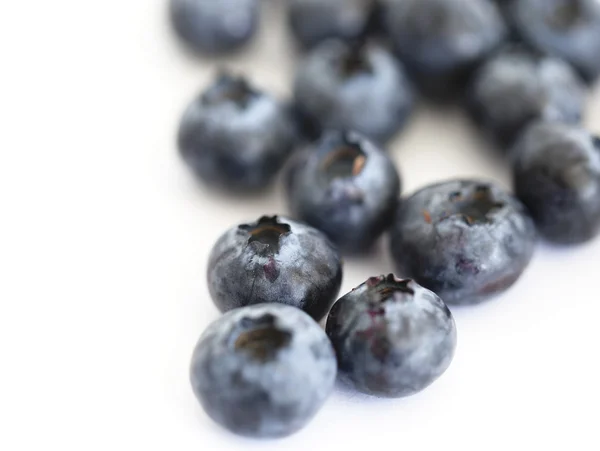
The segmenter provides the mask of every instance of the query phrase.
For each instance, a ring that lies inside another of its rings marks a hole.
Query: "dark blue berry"
[[[317,320],[323,319],[338,295],[342,279],[342,266],[338,251],[324,234],[310,226],[286,218],[276,217],[263,217],[253,223],[240,225],[229,230],[217,241],[211,253],[208,268],[208,287],[214,302],[220,310],[224,312],[232,309],[265,302],[286,304],[302,309]]]
[[[290,26],[294,35],[303,47],[310,48],[315,46],[328,39],[335,38],[346,40],[362,39],[370,29],[375,12],[375,0],[289,0],[289,8],[288,12]]]
[[[203,94],[193,101],[186,111],[182,119],[178,138],[180,151],[183,157],[199,178],[208,183],[232,190],[244,191],[261,189],[270,184],[292,151],[297,139],[294,120],[287,107],[272,97],[250,86],[244,78],[238,78],[222,74]]]
[[[243,308],[227,313],[211,325],[200,338],[193,355],[191,366],[191,381],[194,392],[208,415],[216,422],[236,434],[253,437],[280,437],[290,435],[305,426],[318,411],[332,391],[336,375],[336,358],[330,342],[318,324],[303,312],[288,306],[273,304],[263,304]]]
[[[398,280],[392,274],[388,276],[372,277],[335,303],[328,317],[326,331],[336,351],[340,378],[362,392],[383,397],[400,397],[417,393],[435,381],[450,365],[456,345],[456,327],[449,309],[437,295],[410,280]]]
[[[600,231],[600,139],[577,127],[553,123],[540,123],[532,126],[524,133],[514,150],[514,176],[516,193],[529,209],[541,234],[550,241],[563,244],[573,244],[585,242],[597,236]]]
[[[509,15],[512,23],[518,34],[527,42],[542,51],[563,59],[572,65],[586,81],[591,82],[595,80],[600,73],[600,3],[596,0],[514,0],[510,2]]]
[[[518,45],[512,45],[505,48],[486,62],[475,75],[468,94],[468,106],[474,119],[486,133],[492,137],[505,151],[509,149],[528,124],[539,120],[559,121],[569,123],[579,123],[582,117],[585,103],[586,88],[583,82],[568,64],[558,59],[546,56]]]
[[[400,191],[400,179],[392,161],[383,150],[358,133],[330,131],[324,134],[321,139],[295,158],[290,168],[287,191],[290,208],[294,215],[324,232],[344,251],[352,253],[367,250],[392,223]]]
[[[488,0],[383,0],[383,23],[395,50],[425,94],[437,100],[447,100],[463,90],[471,72],[482,60],[504,40],[507,34],[507,28],[497,6]]]
[[[171,0],[171,16],[174,28],[187,45],[195,51],[212,54],[227,53],[238,49],[248,42],[255,35],[259,22],[260,5],[258,0]]]
[[[380,143],[386,142],[403,127],[413,107],[414,98],[412,88],[398,62],[385,49],[369,44],[352,45],[339,41],[327,41],[314,49],[300,66],[296,76],[294,94],[296,105],[308,126],[318,134],[325,129],[355,130]]]
[[[514,197],[495,185],[487,182],[459,180],[440,183],[426,187],[401,202],[392,234],[391,248],[393,257],[401,274],[415,279],[418,283],[435,292],[448,304],[474,304],[507,289],[518,279],[531,260],[536,242],[535,226],[524,205]]]

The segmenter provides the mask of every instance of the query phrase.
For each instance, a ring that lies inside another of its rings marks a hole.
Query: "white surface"
[[[0,90],[0,192],[3,215],[0,238],[0,362],[0,450],[257,450],[376,449],[549,449],[599,450],[597,423],[600,400],[598,354],[600,299],[597,288],[600,241],[578,248],[560,250],[541,245],[529,270],[519,284],[498,299],[475,308],[454,309],[459,332],[459,346],[451,369],[429,389],[408,399],[384,401],[336,391],[319,415],[306,429],[282,442],[250,441],[234,437],[213,424],[196,404],[188,383],[188,361],[198,335],[217,314],[209,298],[204,279],[206,260],[211,244],[225,228],[261,214],[286,211],[280,191],[252,201],[227,198],[197,187],[176,154],[174,136],[179,116],[189,100],[210,80],[216,64],[183,53],[169,31],[163,0],[117,0],[98,2],[56,0],[45,2],[3,2],[0,8],[0,51],[4,65]],[[407,192],[438,179],[459,176],[483,176],[509,183],[507,167],[480,142],[461,113],[423,108],[390,151],[401,168]],[[253,49],[227,64],[248,74],[258,84],[283,95],[289,91],[293,59],[281,22],[272,22]],[[346,261],[344,292],[372,275],[391,271],[388,255],[383,248],[379,255]],[[600,132],[600,94],[591,99],[587,125]]]

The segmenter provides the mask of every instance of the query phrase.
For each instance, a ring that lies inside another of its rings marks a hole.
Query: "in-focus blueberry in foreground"
[[[392,223],[400,191],[400,178],[390,157],[375,144],[356,132],[329,131],[324,134],[322,138],[296,157],[290,167],[287,182],[287,194],[290,208],[295,216],[324,232],[343,252],[354,253],[368,250],[380,236]]]
[[[242,47],[252,39],[256,32],[260,21],[260,0],[171,0],[171,20],[176,31],[182,40],[192,49],[198,52],[210,54],[229,53]]]
[[[437,100],[447,100],[462,92],[473,69],[506,38],[507,30],[501,14],[496,5],[488,0],[382,0],[382,20],[386,31],[396,52],[416,82],[426,95]]]
[[[468,106],[476,123],[507,152],[518,137],[530,123],[540,120],[558,121],[575,124],[580,122],[583,115],[587,90],[585,84],[570,66],[562,60],[544,55],[520,45],[509,45],[489,59],[477,72],[474,77],[468,93]]]
[[[191,381],[194,392],[207,414],[216,422],[236,434],[253,437],[280,437],[290,435],[305,426],[318,411],[332,391],[336,375],[336,358],[329,339],[317,323],[303,312],[295,308],[278,304],[263,304],[243,308],[227,313],[213,323],[202,335],[193,354],[191,366]]]
[[[314,139],[325,129],[353,130],[361,133],[379,143],[385,143],[402,129],[413,109],[414,95],[412,86],[405,75],[402,67],[388,51],[379,46],[362,42],[356,45],[345,43],[341,41],[327,41],[315,48],[299,66],[294,85],[294,98],[297,109],[304,122],[304,129]]]
[[[242,77],[237,77],[222,73],[210,87],[190,104],[183,116],[179,131],[178,142],[181,155],[197,176],[206,183],[228,190],[241,192],[261,190],[270,184],[291,153],[297,141],[295,122],[288,108],[269,95],[254,88]]]
[[[539,123],[530,127],[514,148],[514,174],[515,192],[529,209],[541,234],[548,240],[562,244],[574,244],[586,242],[597,236],[600,231],[600,139],[578,127],[555,123]]]
[[[586,81],[593,82],[600,73],[600,3],[596,0],[512,0],[508,6],[508,15],[514,28],[522,39],[542,51],[565,60],[577,70]]]
[[[209,260],[207,277],[210,294],[217,307],[223,312],[237,308],[260,303],[278,303],[287,304],[303,310],[316,320],[320,320],[326,315],[339,293],[342,279],[342,263],[337,249],[323,233],[308,225],[282,217],[269,217],[265,216],[254,222],[233,227],[221,236],[213,248]]]
[[[457,339],[455,323],[449,309],[437,295],[410,280],[398,280],[391,274],[387,276],[372,277],[336,302],[328,316],[326,331],[333,344],[337,355],[340,378],[361,392],[382,397],[400,397],[417,393],[435,381],[449,366],[453,357]]]
[[[294,36],[303,47],[310,48],[315,46],[328,39],[356,40],[364,38],[370,29],[375,13],[375,0],[288,0],[288,20]]]
[[[448,304],[474,304],[505,290],[517,280],[528,265],[532,257],[537,237],[535,225],[526,208],[518,199],[494,184],[475,180],[458,180],[439,183],[424,188],[401,202],[391,234],[391,250],[399,273],[415,279],[418,283],[435,292]]]

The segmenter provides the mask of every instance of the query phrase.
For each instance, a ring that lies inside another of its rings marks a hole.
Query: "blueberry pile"
[[[193,354],[190,376],[194,392],[209,416],[228,430],[249,437],[283,437],[301,429],[316,414],[333,389],[336,378],[359,392],[381,397],[402,397],[417,393],[435,381],[449,367],[455,351],[457,331],[448,305],[474,305],[505,291],[519,279],[532,259],[538,236],[558,245],[582,244],[600,234],[600,138],[581,128],[587,90],[600,74],[600,3],[596,0],[287,0],[288,25],[302,55],[293,84],[293,99],[282,101],[258,88],[243,76],[220,69],[214,81],[186,109],[179,128],[178,147],[183,160],[205,186],[235,194],[259,194],[282,173],[290,215],[264,216],[228,229],[215,244],[209,259],[207,281],[211,297],[223,315],[203,333]],[[514,195],[487,180],[448,180],[426,186],[409,196],[401,196],[402,180],[385,146],[404,128],[420,98],[440,105],[455,101],[465,107],[477,127],[513,165]],[[260,28],[260,0],[171,0],[170,14],[176,33],[189,48],[202,55],[229,54],[247,46]],[[342,279],[342,256],[366,253],[387,231],[398,278],[393,275],[371,277],[338,300]]]

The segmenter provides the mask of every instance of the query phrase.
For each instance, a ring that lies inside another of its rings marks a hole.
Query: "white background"
[[[280,189],[256,200],[230,198],[197,186],[179,159],[173,141],[183,107],[210,81],[217,63],[193,57],[182,50],[170,32],[163,0],[109,0],[98,2],[67,0],[17,2],[0,1],[0,162],[0,450],[171,450],[184,451],[246,449],[264,450],[349,449],[549,449],[598,450],[600,296],[598,292],[600,241],[576,248],[560,249],[541,244],[529,270],[512,290],[488,303],[474,308],[453,309],[459,330],[459,344],[453,365],[439,381],[421,394],[401,400],[377,400],[337,390],[312,423],[289,439],[263,442],[237,438],[214,425],[197,405],[188,383],[188,359],[200,333],[217,315],[205,285],[206,258],[213,241],[228,227],[261,214],[286,212]],[[458,176],[485,176],[510,186],[509,168],[479,139],[459,110],[437,111],[424,106],[390,149],[403,174],[406,193],[431,181]],[[270,9],[262,35],[250,50],[226,64],[247,74],[256,84],[281,95],[288,95],[295,59],[274,1],[266,1]],[[362,259],[347,259],[343,292],[372,276],[392,269],[384,245],[379,252]],[[587,125],[600,133],[600,89],[590,99]]]

